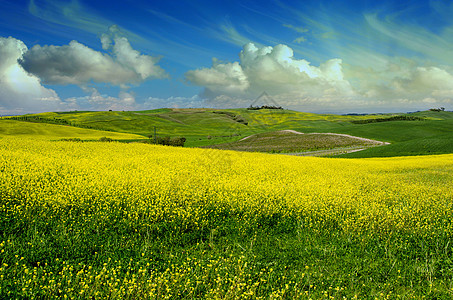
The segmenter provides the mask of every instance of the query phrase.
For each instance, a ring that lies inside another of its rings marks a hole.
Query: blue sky
[[[302,111],[343,113],[354,112],[402,112],[441,107],[453,110],[453,4],[446,1],[148,1],[102,1],[0,0],[0,114],[69,110],[138,110],[165,107],[248,107],[264,90],[283,107]]]

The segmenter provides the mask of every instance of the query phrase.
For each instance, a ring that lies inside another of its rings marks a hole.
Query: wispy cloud
[[[93,33],[103,32],[107,26],[113,25],[108,20],[89,12],[86,8],[82,7],[77,0],[73,0],[69,3],[64,3],[56,1],[45,1],[45,10],[36,4],[35,0],[30,0],[28,7],[29,12],[34,16],[56,24],[72,27]]]
[[[144,50],[163,55],[166,59],[187,67],[194,67],[196,64],[196,56],[211,56],[217,54],[213,50],[193,42],[190,37],[197,35],[207,35],[202,26],[191,25],[167,14],[150,9],[145,10],[152,16],[159,19],[163,22],[173,24],[181,28],[181,32],[178,36],[178,31],[164,32],[159,31],[145,24],[134,24],[134,30],[130,30],[122,24],[122,20],[108,18],[96,11],[91,10],[89,6],[85,5],[77,0],[73,0],[70,2],[63,2],[47,0],[38,3],[34,0],[30,0],[28,8],[29,13],[41,20],[48,23],[58,25],[58,30],[51,27],[43,27],[55,34],[61,34],[63,28],[68,28],[77,32],[82,31],[88,33],[87,40],[94,36],[98,36],[110,27],[114,25],[119,25],[122,31],[129,41]],[[71,31],[65,35],[71,36]],[[94,43],[89,46],[94,46]]]
[[[453,26],[450,25],[444,28],[440,34],[434,33],[425,28],[413,24],[407,25],[404,24],[395,19],[389,17],[379,18],[377,14],[365,14],[364,17],[368,24],[378,33],[388,38],[389,42],[396,44],[403,49],[410,50],[420,55],[424,58],[451,63],[453,62],[453,51],[450,44],[453,42]]]
[[[252,41],[252,38],[246,36],[238,31],[237,27],[232,24],[229,20],[225,19],[221,21],[212,22],[207,26],[203,29],[204,33],[208,35],[212,39],[228,43],[229,44],[241,47],[246,44]]]
[[[88,7],[82,4],[77,0],[71,0],[71,2],[65,2],[46,0],[37,4],[34,0],[30,0],[28,7],[28,12],[33,16],[41,20],[46,23],[57,25],[58,27],[49,26],[45,27],[43,26],[39,28],[42,30],[47,30],[56,35],[63,33],[68,37],[77,32],[81,31],[89,34],[89,36],[96,36],[105,31],[112,25],[118,24],[117,20],[112,20],[104,17],[98,13],[93,11]],[[127,34],[128,38],[135,43],[145,44],[155,49],[156,47],[153,43],[132,31],[128,30],[123,27],[123,31]]]
[[[300,37],[296,38],[293,42],[299,44],[300,44],[307,41],[308,40],[304,37]]]
[[[240,34],[233,25],[229,24],[225,24],[220,26],[221,30],[226,34],[227,39],[223,40],[231,42],[239,46],[242,46],[246,44],[251,41],[250,39]]]
[[[309,31],[309,29],[302,27],[298,27],[293,25],[287,24],[283,24],[283,26],[291,29],[299,33],[305,33]]]

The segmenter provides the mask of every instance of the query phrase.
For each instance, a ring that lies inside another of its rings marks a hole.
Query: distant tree
[[[186,140],[186,138],[184,137],[177,137],[179,138],[174,138],[170,140],[170,145],[173,146],[178,146],[183,147]]]
[[[281,110],[284,109],[280,106],[272,106],[266,105],[258,106],[254,106],[250,105],[247,109],[249,110],[253,110],[268,109],[276,109]]]
[[[168,146],[178,146],[183,147],[186,140],[186,138],[185,137],[181,137],[171,138],[168,136],[164,137],[157,137],[157,144]]]
[[[113,139],[106,137],[101,137],[99,140],[99,141],[104,142],[112,142],[113,140]]]

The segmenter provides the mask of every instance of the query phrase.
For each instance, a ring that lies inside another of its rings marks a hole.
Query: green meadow
[[[61,139],[80,138],[86,140],[96,140],[102,137],[106,137],[118,140],[142,139],[143,137],[138,135],[126,133],[113,132],[81,128],[69,126],[64,126],[52,124],[27,122],[4,119],[0,120],[0,136],[12,136],[37,139],[48,139],[52,140]]]
[[[114,111],[92,112],[87,111],[61,112],[53,112],[31,115],[27,117],[41,118],[46,122],[54,119],[62,120],[73,126],[62,126],[49,130],[40,127],[35,123],[28,122],[23,125],[18,124],[16,131],[21,132],[24,126],[32,135],[34,129],[39,136],[40,130],[49,135],[56,131],[61,138],[78,136],[82,139],[90,139],[90,133],[85,134],[81,131],[64,134],[68,127],[76,128],[81,127],[100,130],[107,132],[96,134],[96,137],[109,135],[116,139],[140,140],[153,138],[156,129],[157,136],[186,137],[185,147],[209,146],[216,148],[226,148],[220,144],[228,145],[251,135],[286,130],[293,130],[304,133],[332,133],[345,134],[390,143],[382,147],[374,147],[361,151],[342,155],[345,157],[387,157],[403,155],[441,154],[453,152],[453,145],[449,136],[453,129],[453,112],[439,111],[425,111],[408,114],[350,115],[316,114],[285,110],[265,109],[261,110],[231,109],[220,110],[210,109],[156,109],[156,110],[129,112]],[[2,120],[4,125],[0,128],[0,135],[7,134],[10,126]],[[390,120],[396,116],[408,116],[417,120]],[[383,122],[369,122],[377,119],[390,119]],[[129,136],[117,136],[120,132]]]

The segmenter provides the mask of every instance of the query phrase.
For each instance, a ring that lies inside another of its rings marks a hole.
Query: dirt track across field
[[[280,130],[283,132],[289,132],[291,133],[305,135],[303,134],[310,135],[331,135],[342,136],[351,138],[367,142],[378,143],[378,144],[387,145],[391,143],[379,141],[365,138],[354,136],[346,134],[330,133],[304,133],[293,130]],[[254,136],[255,135],[251,135],[241,139],[240,141],[242,141]]]
[[[310,151],[305,151],[285,153],[279,153],[284,155],[307,156],[331,156],[361,151],[367,149],[371,147],[387,145],[391,143],[389,143],[350,135],[346,134],[330,133],[306,133],[300,132],[293,130],[282,130],[279,132],[293,133],[293,134],[309,136],[323,135],[326,136],[339,136],[348,138],[364,142],[370,144],[367,146],[363,145],[359,146],[341,147],[329,149]],[[255,136],[257,135],[251,135],[239,140],[243,141]]]
[[[302,156],[333,156],[343,154],[356,152],[368,149],[369,148],[339,148],[335,149],[320,150],[314,151],[308,151],[293,153],[280,153],[285,155]]]

